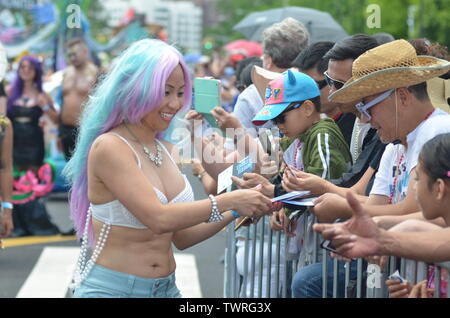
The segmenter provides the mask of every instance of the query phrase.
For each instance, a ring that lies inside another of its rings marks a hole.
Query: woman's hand
[[[273,206],[271,200],[261,193],[261,186],[258,186],[252,189],[238,190],[225,194],[230,198],[232,209],[242,216],[247,216],[251,217],[258,216],[262,216],[268,214],[272,212]]]
[[[10,236],[11,235],[14,228],[13,223],[11,210],[9,210],[5,209],[2,219],[0,221],[1,226],[0,231],[0,239],[6,238]]]

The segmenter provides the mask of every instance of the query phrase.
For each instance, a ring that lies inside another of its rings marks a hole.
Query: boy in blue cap
[[[348,146],[337,124],[331,119],[327,118],[321,119],[320,112],[320,91],[316,82],[309,76],[303,73],[289,70],[270,82],[266,91],[265,105],[252,121],[256,125],[261,125],[270,120],[278,127],[285,137],[281,140],[280,145],[284,153],[284,161],[289,168],[284,171],[290,171],[283,174],[283,179],[293,178],[296,169],[317,175],[325,179],[333,179],[338,178],[348,169],[352,159]],[[302,229],[312,226],[316,221],[316,217],[308,211],[299,217],[297,222],[303,225],[297,225],[295,229],[288,224],[295,224],[286,219],[292,207],[288,206],[273,217],[271,222],[273,230],[285,230],[288,235],[292,237],[288,250],[290,255],[299,255],[299,268],[314,262],[315,241],[311,230],[307,236]],[[280,187],[281,177],[272,180],[276,187]]]
[[[266,100],[265,105],[252,121],[256,125],[261,125],[270,120],[278,127],[285,137],[281,141],[281,147],[285,153],[284,157],[286,164],[294,168],[317,175],[326,179],[332,179],[340,177],[342,173],[346,171],[351,163],[351,157],[348,146],[339,128],[332,119],[327,118],[321,119],[320,114],[320,91],[315,81],[304,73],[288,70],[281,76],[271,81],[266,90]]]

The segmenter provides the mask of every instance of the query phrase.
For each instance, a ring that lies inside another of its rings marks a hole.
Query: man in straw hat
[[[450,132],[450,116],[444,112],[433,107],[427,95],[426,81],[447,72],[450,68],[450,62],[427,56],[418,56],[412,46],[404,40],[398,40],[377,47],[368,51],[355,60],[352,67],[352,77],[338,90],[330,95],[331,100],[338,103],[346,103],[357,100],[362,101],[356,106],[361,115],[361,121],[370,123],[384,143],[394,143],[387,146],[382,158],[369,198],[362,198],[364,208],[370,216],[391,215],[406,215],[420,210],[415,200],[414,178],[410,177],[417,163],[419,153],[423,144],[438,134]],[[326,200],[318,199],[313,210],[340,210],[333,216],[344,219],[352,216],[352,210],[345,197],[335,196]],[[303,272],[309,272],[306,267]]]
[[[429,56],[418,56],[412,46],[406,40],[397,40],[370,50],[361,56],[354,62],[352,70],[352,78],[339,90],[330,95],[331,100],[341,103],[345,103],[352,100],[363,100],[356,106],[361,115],[361,120],[368,122],[375,128],[382,142],[389,143],[383,155],[370,197],[366,203],[372,216],[388,214],[405,214],[419,211],[414,198],[413,180],[410,176],[416,165],[418,156],[423,144],[437,135],[450,132],[450,116],[446,113],[439,109],[435,109],[428,96],[426,81],[450,71],[450,62]],[[347,204],[340,217],[351,217],[351,211]],[[388,207],[384,206],[372,206],[372,204],[390,204],[398,203]]]

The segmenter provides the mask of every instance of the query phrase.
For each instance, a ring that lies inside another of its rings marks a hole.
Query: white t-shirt
[[[391,144],[387,145],[382,157],[378,171],[370,194],[379,195],[389,197],[393,196],[392,203],[396,203],[406,198],[409,180],[411,171],[415,168],[418,162],[418,158],[421,150],[424,144],[436,136],[445,133],[450,133],[450,115],[437,108],[430,118],[418,125],[412,132],[407,135],[407,147],[400,144],[396,145]],[[395,189],[392,188],[395,180]],[[398,167],[400,162],[400,169]]]

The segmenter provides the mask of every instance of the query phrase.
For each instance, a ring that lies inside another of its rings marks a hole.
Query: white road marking
[[[197,268],[196,260],[194,255],[190,254],[184,254],[176,253],[174,254],[177,267],[175,273],[176,280],[176,284],[181,293],[183,298],[202,298],[202,296]]]
[[[32,271],[17,294],[16,298],[65,298],[79,254],[79,247],[45,247]],[[202,296],[196,262],[195,255],[175,253],[175,259],[177,264],[176,275],[176,282],[183,298],[201,298]]]
[[[45,247],[42,252],[40,257],[24,284],[22,286],[16,297],[19,298],[64,298],[66,294],[68,286],[71,280],[79,254],[79,247]]]

